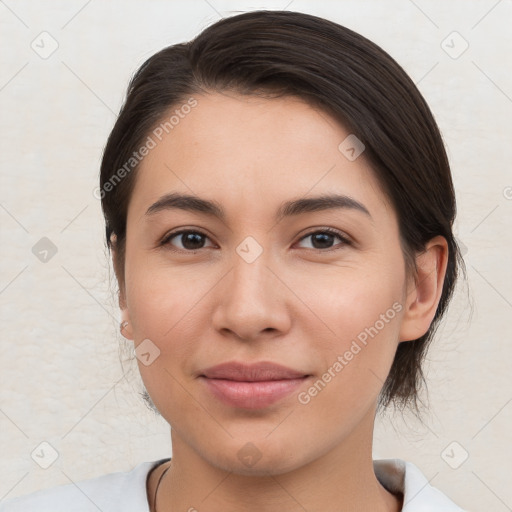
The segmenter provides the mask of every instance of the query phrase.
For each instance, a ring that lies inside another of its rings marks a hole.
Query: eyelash
[[[317,249],[313,248],[308,250],[320,252],[329,252],[338,250],[342,248],[346,245],[352,245],[351,241],[338,230],[331,228],[322,228],[324,229],[309,232],[302,237],[299,242],[306,238],[316,234],[325,234],[325,233],[337,236],[342,242],[341,246],[337,248],[321,249]],[[168,246],[169,249],[175,252],[184,252],[194,254],[202,249],[193,250],[179,249],[173,248],[169,242],[174,238],[182,234],[191,233],[198,234],[207,238],[209,236],[198,230],[185,229],[170,233],[164,237],[159,246]]]

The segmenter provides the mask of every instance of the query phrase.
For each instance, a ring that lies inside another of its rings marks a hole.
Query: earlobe
[[[129,320],[124,320],[124,318],[125,314],[123,312],[123,319],[120,323],[120,332],[122,336],[128,340],[133,340],[134,339],[133,334],[131,323]]]
[[[119,306],[121,310],[120,331],[123,336],[127,339],[132,340],[134,339],[133,334],[132,324],[130,320],[130,316],[127,307],[125,298],[121,291],[119,293]]]
[[[121,333],[126,339],[130,340],[134,340],[133,332],[133,328],[126,302],[124,294],[121,290],[118,297],[119,305],[121,311],[120,328]]]
[[[417,274],[412,287],[407,290],[404,301],[405,305],[399,337],[399,341],[409,341],[418,339],[428,331],[436,312],[442,293],[448,258],[448,245],[445,238],[440,235],[428,241],[424,251],[418,254],[416,258]]]

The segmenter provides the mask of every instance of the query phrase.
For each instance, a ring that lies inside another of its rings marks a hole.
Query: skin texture
[[[122,333],[137,346],[147,338],[160,349],[160,354],[148,367],[138,360],[141,377],[155,405],[171,426],[173,458],[158,490],[157,510],[225,512],[244,511],[400,511],[403,497],[390,494],[377,480],[372,465],[372,436],[378,396],[390,368],[398,343],[414,340],[426,332],[434,316],[441,294],[447,259],[447,245],[443,237],[435,237],[417,258],[418,277],[406,276],[395,212],[385,197],[363,155],[350,162],[337,148],[349,133],[330,116],[293,97],[268,99],[224,93],[194,95],[199,104],[143,159],[128,210],[125,273],[118,276],[123,320],[130,322]],[[224,405],[211,395],[197,375],[201,369],[230,360],[249,362],[273,361],[313,376],[300,389],[269,407],[253,411]],[[350,209],[310,212],[275,223],[274,214],[283,201],[334,192],[346,194],[364,204],[372,216]],[[307,405],[298,402],[298,392],[306,391],[349,349],[353,340],[396,303],[402,308]],[[225,222],[206,215],[174,209],[147,216],[146,209],[168,192],[183,192],[218,201],[226,211]],[[203,233],[194,255],[181,234],[160,247],[164,237],[179,227]],[[250,235],[264,251],[250,264],[235,249]],[[335,235],[322,244],[310,235],[327,227],[338,229],[352,242],[346,245]],[[250,467],[238,456],[248,442],[254,444],[261,458]],[[148,492],[152,498],[160,467],[148,479]]]

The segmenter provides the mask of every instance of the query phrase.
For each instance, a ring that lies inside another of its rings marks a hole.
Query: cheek
[[[403,307],[401,300],[401,288],[403,276],[397,264],[391,271],[391,266],[387,269],[382,265],[364,273],[352,269],[342,272],[329,285],[316,295],[320,318],[327,327],[327,335],[318,348],[325,370],[321,377],[317,387],[323,389],[329,387],[329,392],[324,394],[323,399],[335,403],[350,402],[350,407],[358,408],[358,402],[365,396],[372,399],[381,389],[391,366],[397,346]]]
[[[177,269],[163,268],[159,265],[150,264],[144,257],[132,253],[132,258],[126,260],[126,285],[127,303],[134,334],[134,348],[142,352],[148,347],[151,355],[150,364],[145,364],[142,357],[136,359],[142,381],[157,409],[163,413],[168,421],[174,423],[175,419],[172,415],[172,411],[178,411],[182,414],[200,418],[201,412],[194,400],[190,400],[190,396],[183,388],[184,382],[181,367],[193,358],[194,346],[189,342],[182,342],[188,338],[183,333],[195,327],[189,323],[194,318],[191,309],[194,305],[200,306],[197,285],[193,286],[187,276]]]
[[[178,267],[165,266],[160,258],[144,255],[142,251],[127,251],[126,266],[126,287],[127,303],[134,328],[140,335],[149,337],[149,332],[157,337],[161,337],[175,325],[185,314],[188,308],[197,301],[197,284],[193,285],[194,277],[191,273],[187,277],[187,272]]]
[[[158,357],[148,366],[138,361],[139,370],[149,392],[153,386],[158,386],[158,381],[167,382],[171,380],[165,370],[175,374],[173,366],[188,359],[193,348],[190,343],[179,342],[183,339],[183,331],[190,328],[191,308],[199,303],[197,285],[193,286],[185,274],[178,269],[164,268],[160,265],[151,263],[144,255],[132,252],[126,261],[126,290],[127,302],[136,349],[144,340],[149,339],[157,348]]]
[[[330,331],[334,334],[333,348],[342,348],[348,339],[355,339],[362,333],[360,338],[364,339],[364,333],[377,323],[377,329],[385,335],[398,323],[397,312],[400,308],[403,276],[398,265],[390,266],[381,265],[365,265],[365,267],[337,269],[336,273],[324,281],[322,288],[316,280],[314,295],[312,287],[308,296],[314,296],[319,315],[325,322]]]

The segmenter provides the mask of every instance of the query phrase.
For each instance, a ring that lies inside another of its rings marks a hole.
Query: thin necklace
[[[165,470],[160,476],[156,487],[154,496],[153,505],[154,503],[154,508],[153,512],[156,512],[156,501],[158,489],[161,481],[163,477],[170,468],[172,466],[168,466]]]

